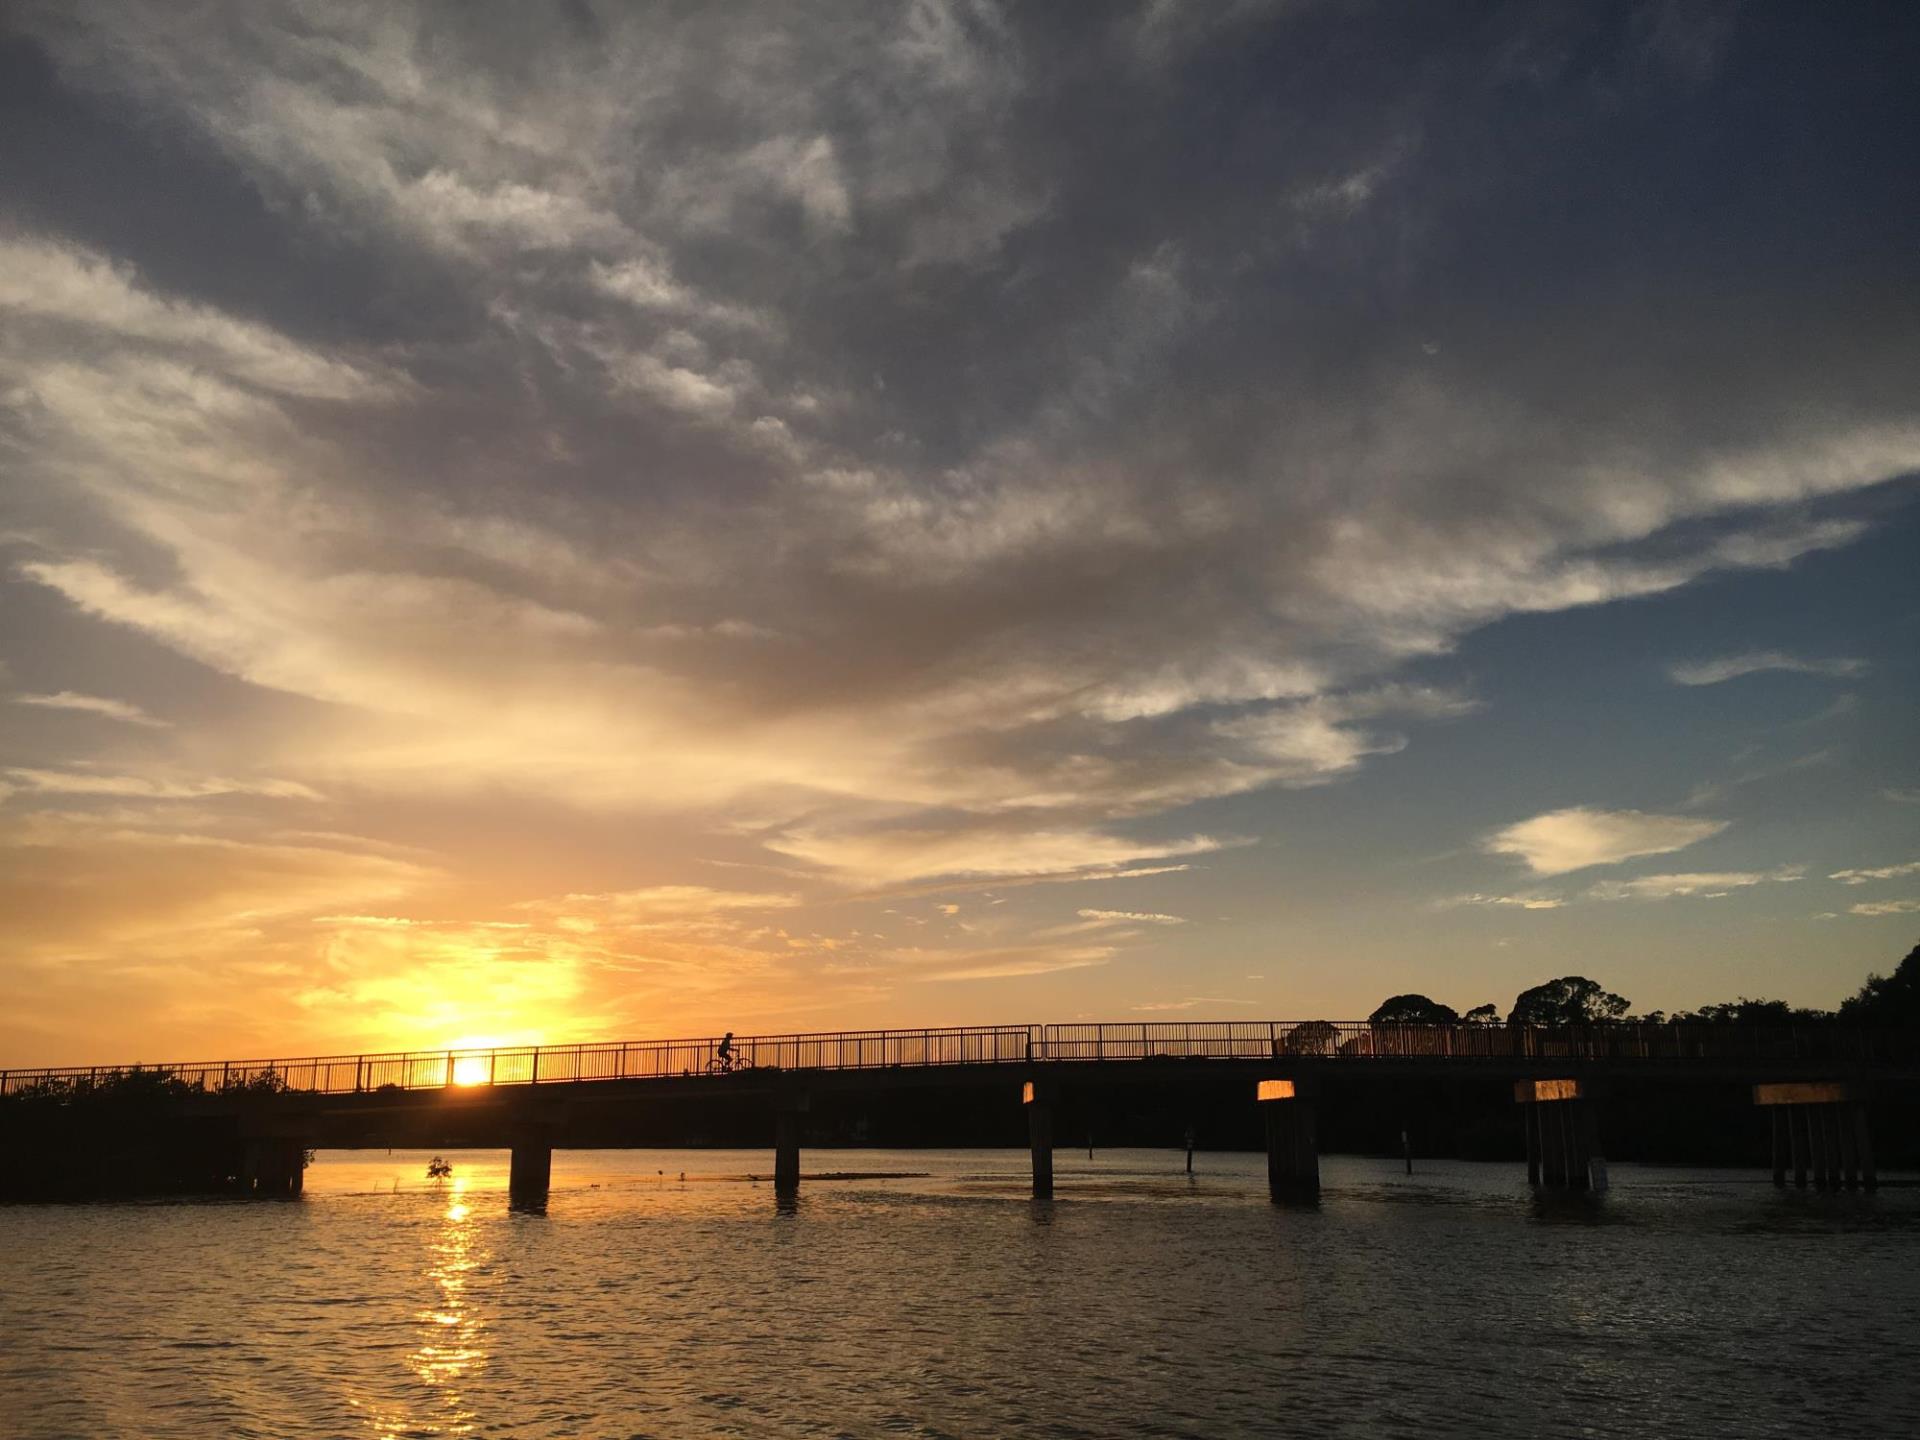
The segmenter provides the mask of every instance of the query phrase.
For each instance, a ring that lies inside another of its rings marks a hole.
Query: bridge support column
[[[245,1193],[265,1198],[296,1198],[302,1193],[305,1158],[305,1144],[302,1138],[264,1137],[245,1140],[243,1146],[241,1181]]]
[[[792,1194],[797,1192],[800,1184],[800,1145],[802,1117],[810,1109],[810,1098],[803,1092],[785,1092],[776,1098],[775,1129],[775,1159],[774,1182],[776,1193]]]
[[[1597,1100],[1586,1093],[1584,1083],[1576,1078],[1516,1081],[1515,1099],[1522,1107],[1527,1144],[1528,1184],[1541,1188],[1584,1190],[1597,1193],[1608,1189],[1609,1178],[1599,1138]]]
[[[509,1188],[509,1204],[516,1208],[545,1209],[550,1188],[552,1160],[552,1136],[550,1131],[543,1129],[518,1132],[513,1138],[510,1151]]]
[[[1543,1151],[1539,1107],[1532,1105],[1522,1105],[1520,1110],[1525,1140],[1527,1167],[1527,1179],[1529,1187],[1537,1187],[1541,1184]]]
[[[1258,1082],[1255,1096],[1265,1115],[1270,1200],[1276,1203],[1318,1202],[1320,1191],[1314,1102],[1296,1079],[1271,1079]]]
[[[1051,1087],[1040,1081],[1030,1080],[1023,1084],[1022,1097],[1027,1114],[1032,1173],[1032,1191],[1034,1199],[1051,1199],[1054,1193],[1053,1176],[1053,1099]]]
[[[1856,1144],[1856,1132],[1855,1117],[1851,1112],[1856,1106],[1836,1107],[1834,1118],[1836,1134],[1836,1145],[1840,1168],[1840,1181],[1847,1190],[1859,1189],[1860,1180]]]
[[[1868,1191],[1877,1190],[1878,1181],[1871,1138],[1868,1108],[1864,1101],[1857,1101],[1852,1104],[1849,1119],[1853,1125],[1854,1143],[1861,1184]]]
[[[1595,1193],[1606,1192],[1610,1183],[1599,1130],[1599,1104],[1596,1098],[1588,1098],[1577,1102],[1578,1108],[1577,1118],[1582,1128],[1582,1144],[1588,1189]]]
[[[1878,1188],[1866,1099],[1861,1086],[1840,1081],[1766,1083],[1754,1086],[1754,1103],[1770,1110],[1773,1141],[1773,1180],[1784,1188],[1789,1155],[1797,1188],[1807,1188],[1809,1170],[1815,1187],[1824,1190]]]
[[[1822,1189],[1832,1191],[1840,1188],[1840,1168],[1838,1150],[1839,1127],[1837,1123],[1837,1106],[1822,1106],[1816,1108],[1815,1120],[1818,1137],[1818,1151],[1820,1159],[1818,1183]]]

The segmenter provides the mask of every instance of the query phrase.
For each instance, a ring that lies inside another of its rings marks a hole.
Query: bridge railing
[[[1203,1059],[1356,1061],[1401,1058],[1496,1060],[1920,1063],[1920,1036],[1820,1024],[1781,1027],[1615,1023],[1580,1026],[1237,1020],[1233,1021],[1107,1022],[854,1031],[736,1037],[730,1063],[722,1062],[719,1037],[209,1062],[0,1070],[0,1095],[38,1086],[83,1087],[139,1071],[211,1091],[253,1089],[331,1094],[460,1086],[571,1083],[700,1075],[737,1069],[836,1070],[987,1064]]]
[[[1308,1020],[1304,1021],[1149,1022],[1091,1022],[1037,1026],[1035,1057],[1064,1062],[1166,1058],[1323,1059],[1401,1058],[1631,1060],[1825,1060],[1857,1062],[1914,1058],[1920,1042],[1917,1037],[1828,1025],[1769,1027],[1619,1023],[1568,1026]]]
[[[1021,1062],[1034,1052],[1035,1025],[832,1032],[734,1038],[729,1061],[720,1056],[721,1037],[386,1053],[322,1057],[0,1070],[0,1095],[43,1085],[82,1087],[138,1072],[165,1077],[199,1090],[222,1091],[249,1089],[335,1094],[385,1090],[661,1078],[762,1069],[846,1069]]]

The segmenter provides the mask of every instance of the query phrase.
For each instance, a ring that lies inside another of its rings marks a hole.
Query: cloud
[[[1713,685],[1749,674],[1767,671],[1783,671],[1837,677],[1856,677],[1865,674],[1869,666],[1864,660],[1848,658],[1815,659],[1801,658],[1781,651],[1752,651],[1712,659],[1671,663],[1668,667],[1669,676],[1676,683],[1688,686]]]
[[[1140,862],[1209,853],[1231,842],[1203,835],[1165,842],[1132,841],[1097,831],[978,827],[966,830],[890,828],[832,832],[796,830],[767,839],[768,848],[835,873],[847,883],[870,886],[900,884],[930,877],[1031,879],[1059,877],[1112,878]]]
[[[168,728],[169,722],[151,716],[138,706],[125,701],[66,691],[50,694],[18,694],[10,697],[13,703],[44,708],[90,713],[129,724],[152,728]]]
[[[1786,883],[1804,878],[1804,867],[1794,866],[1761,872],[1678,873],[1650,875],[1622,881],[1603,881],[1585,892],[1589,898],[1603,900],[1653,900],[1682,897],[1720,898],[1732,891],[1770,883]]]
[[[551,899],[521,902],[516,908],[544,916],[563,929],[580,933],[608,928],[638,930],[661,926],[684,928],[692,922],[716,921],[729,927],[735,923],[733,912],[788,909],[800,903],[800,897],[794,893],[727,891],[692,885],[673,885],[605,893],[577,893]]]
[[[1632,811],[1606,811],[1588,807],[1569,807],[1509,825],[1486,838],[1482,848],[1493,854],[1520,859],[1534,874],[1553,875],[1648,855],[1670,853],[1721,833],[1728,822]]]
[[[1917,242],[1877,136],[1906,132],[1903,90],[1789,95],[1796,146],[1873,165],[1781,165],[1763,135],[1751,166],[1713,165],[1715,225],[1674,204],[1710,162],[1618,120],[1765,90],[1795,59],[1763,25],[1736,37],[1519,7],[1479,31],[1406,37],[1383,12],[1338,19],[1363,68],[1322,66],[1313,8],[1234,6],[1200,19],[1155,6],[1063,26],[1034,11],[933,4],[821,13],[780,4],[498,15],[402,3],[326,13],[268,0],[220,16],[104,0],[21,9],[22,52],[63,140],[56,156],[31,124],[0,135],[0,159],[31,226],[0,237],[0,442],[7,459],[6,583],[36,587],[25,658],[113,653],[115,704],[177,718],[164,771],[83,747],[143,738],[80,725],[6,783],[77,803],[168,798],[184,828],[320,797],[389,837],[455,830],[446,864],[488,876],[498,833],[528,828],[543,855],[597,855],[594,875],[464,897],[477,917],[507,892],[582,1006],[611,1025],[631,1013],[595,987],[638,959],[704,994],[698,946],[773,1014],[784,973],[745,933],[863,897],[1174,876],[1229,841],[1188,806],[1353,782],[1479,712],[1462,686],[1420,682],[1482,626],[1675,589],[1853,544],[1878,523],[1867,492],[1920,466],[1911,334],[1883,279]],[[1538,875],[1678,848],[1715,822],[1576,810],[1503,831]],[[454,940],[435,926],[342,926],[338,963],[458,975]],[[705,859],[784,868],[761,909],[668,887]],[[1866,249],[1820,272],[1784,260],[1839,233]],[[1269,800],[1232,808],[1262,835],[1309,812]]]
[[[340,847],[221,837],[124,815],[92,818],[41,813],[10,818],[0,824],[0,846],[7,854],[0,896],[9,917],[10,946],[16,959],[68,963],[86,961],[169,967],[236,950],[269,951],[263,932],[279,920],[399,897],[438,879],[434,867]],[[88,897],[84,906],[73,905],[76,893]]]
[[[393,384],[344,361],[303,348],[266,329],[201,305],[159,296],[141,286],[130,268],[98,253],[48,240],[0,240],[0,310],[12,314],[14,325],[49,325],[95,332],[211,364],[233,378],[287,395],[341,401],[378,399],[383,385]]]
[[[1876,917],[1920,913],[1920,899],[1899,899],[1895,900],[1859,903],[1849,907],[1849,913],[1867,917]]]
[[[1920,873],[1920,860],[1874,868],[1848,869],[1832,873],[1829,878],[1847,885],[1857,885],[1879,880],[1898,878]]]
[[[1035,944],[916,958],[909,956],[904,977],[919,981],[965,981],[1019,978],[1106,965],[1114,953],[1111,946],[1063,946]]]
[[[316,801],[322,796],[301,782],[272,778],[244,779],[204,776],[190,778],[164,775],[117,774],[91,771],[58,771],[23,767],[6,769],[3,773],[16,785],[33,794],[84,797],[117,797],[153,800],[189,800],[228,795]]]
[[[1078,934],[1099,933],[1108,938],[1117,939],[1138,938],[1143,932],[1142,927],[1164,927],[1182,925],[1188,923],[1183,917],[1159,912],[1142,912],[1081,908],[1076,913],[1078,917],[1076,921],[1050,926],[1036,932],[1036,936],[1052,939]]]
[[[1440,905],[1447,908],[1466,906],[1509,907],[1530,910],[1545,910],[1561,908],[1567,903],[1564,898],[1550,895],[1534,894],[1518,894],[1510,895],[1471,893],[1443,900]]]

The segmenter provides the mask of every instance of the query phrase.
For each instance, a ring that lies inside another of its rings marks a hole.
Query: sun
[[[456,1053],[450,1082],[456,1086],[478,1086],[492,1083],[494,1070],[491,1055],[484,1053]],[[491,1050],[502,1043],[493,1036],[463,1035],[452,1042],[447,1048],[455,1052],[482,1052]]]
[[[490,1057],[483,1055],[471,1055],[456,1058],[453,1069],[452,1083],[457,1086],[473,1086],[491,1083],[491,1073]]]

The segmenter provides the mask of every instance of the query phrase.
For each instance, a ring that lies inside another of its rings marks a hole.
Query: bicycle
[[[754,1068],[751,1056],[736,1050],[725,1056],[717,1054],[710,1058],[705,1067],[705,1073],[709,1075],[731,1074]]]

